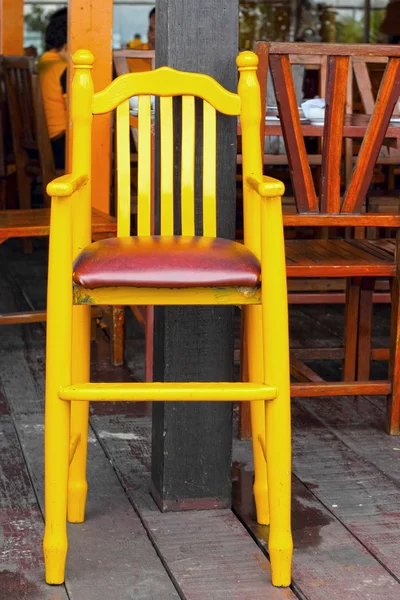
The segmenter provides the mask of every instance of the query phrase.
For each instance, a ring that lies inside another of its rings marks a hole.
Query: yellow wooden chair
[[[45,526],[44,547],[47,583],[63,583],[67,548],[66,521],[83,523],[87,490],[86,467],[89,401],[251,401],[255,473],[254,491],[258,523],[270,525],[269,545],[273,585],[288,586],[290,582],[292,543],[290,520],[291,466],[289,360],[286,276],[281,208],[282,183],[263,176],[259,131],[261,114],[260,92],[256,74],[258,59],[252,52],[243,52],[237,59],[240,75],[238,95],[227,91],[208,75],[181,72],[165,67],[147,73],[122,75],[102,91],[94,94],[91,73],[94,58],[89,51],[80,50],[73,57],[75,72],[72,88],[72,173],[54,180],[47,188],[52,201],[48,285],[45,436]],[[249,383],[89,383],[90,305],[245,305],[248,349]],[[216,237],[216,111],[241,119],[243,147],[244,245]],[[116,109],[118,178],[118,237],[91,243],[90,211],[91,199],[91,116]],[[151,115],[150,96],[160,96],[161,128],[161,236],[150,236],[151,160]],[[129,97],[139,95],[138,237],[130,237]],[[195,237],[194,216],[195,113],[194,96],[204,100],[203,151],[203,237]],[[174,236],[173,185],[173,96],[182,96],[181,236]]]

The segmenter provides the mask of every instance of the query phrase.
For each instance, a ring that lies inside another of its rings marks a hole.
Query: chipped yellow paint
[[[159,305],[191,305],[195,304],[206,305],[232,305],[261,304],[261,287],[224,287],[206,288],[202,287],[182,288],[144,288],[114,287],[91,289],[84,288],[74,283],[74,304],[83,304],[108,305],[114,303],[118,305]]]

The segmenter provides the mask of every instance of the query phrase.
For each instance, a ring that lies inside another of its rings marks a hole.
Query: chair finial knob
[[[259,62],[258,56],[254,52],[248,51],[243,51],[237,56],[236,63],[238,67],[239,71],[246,70],[256,70]]]
[[[75,67],[84,68],[92,68],[95,59],[93,53],[88,50],[80,49],[75,52],[72,57],[72,62]]]

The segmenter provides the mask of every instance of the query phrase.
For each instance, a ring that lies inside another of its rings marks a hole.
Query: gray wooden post
[[[152,492],[161,510],[175,510],[225,507],[231,504],[231,473],[232,407],[231,403],[167,403],[163,404],[153,403]],[[237,86],[237,73],[235,62],[238,46],[238,0],[156,0],[156,65],[209,74],[230,90],[235,91]],[[233,374],[233,310],[229,307],[170,307],[157,309],[155,317],[154,379],[160,381],[230,381]],[[219,116],[217,126],[217,143],[221,149],[218,153],[217,195],[218,213],[218,235],[233,239],[235,231],[236,120]],[[179,161],[174,170],[178,181]],[[197,164],[197,176],[202,172]]]

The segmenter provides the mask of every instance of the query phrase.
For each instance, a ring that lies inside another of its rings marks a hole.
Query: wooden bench
[[[44,208],[42,209],[14,210],[0,211],[0,245],[10,238],[43,237],[49,235],[50,227],[50,208]],[[94,208],[92,210],[92,231],[94,239],[100,239],[116,233],[117,228],[116,219],[105,214]],[[46,311],[28,311],[30,312],[4,314],[0,314],[0,325],[33,322],[40,322],[46,320]]]

